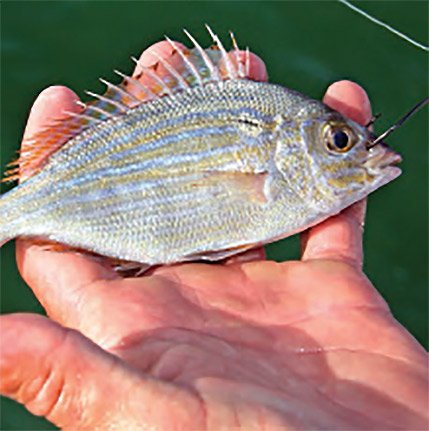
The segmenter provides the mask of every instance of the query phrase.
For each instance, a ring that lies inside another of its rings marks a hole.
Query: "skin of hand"
[[[202,430],[239,429],[248,430],[299,429],[360,430],[427,429],[428,379],[426,352],[394,318],[385,302],[362,272],[362,229],[366,203],[360,202],[302,234],[302,260],[277,263],[265,260],[262,248],[221,264],[189,263],[157,268],[145,277],[122,279],[106,265],[87,256],[71,252],[49,251],[28,241],[17,240],[17,259],[21,274],[46,309],[49,318],[31,314],[1,315],[0,392],[23,404],[34,414],[43,416],[64,429],[94,430],[101,429]],[[66,87],[50,87],[40,94],[31,111],[23,142],[66,110],[78,112],[77,96]],[[356,83],[341,81],[330,86],[324,98],[325,103],[364,125],[372,114],[367,95]],[[147,66],[154,64],[153,51],[173,62],[174,56],[168,44],[161,42],[142,53],[141,62]],[[253,54],[250,74],[254,80],[267,80],[265,65]]]

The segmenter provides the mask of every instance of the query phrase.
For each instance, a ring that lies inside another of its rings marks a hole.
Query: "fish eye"
[[[329,127],[325,134],[325,139],[328,150],[338,153],[344,153],[351,149],[354,144],[355,140],[351,132],[348,128],[333,127]]]
[[[333,135],[333,142],[336,148],[340,150],[347,148],[349,140],[349,138],[347,134],[343,131],[336,131]]]

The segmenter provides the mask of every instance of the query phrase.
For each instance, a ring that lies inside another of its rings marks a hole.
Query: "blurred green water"
[[[112,69],[131,71],[130,55],[135,55],[167,33],[171,38],[187,43],[180,29],[186,26],[205,46],[211,43],[202,25],[207,22],[225,39],[228,30],[233,29],[242,45],[248,45],[265,60],[271,80],[317,98],[321,96],[330,82],[346,78],[355,80],[367,89],[372,99],[375,112],[381,111],[383,115],[377,125],[377,131],[382,130],[428,93],[428,71],[427,54],[379,28],[335,2],[21,2],[3,1],[1,7],[1,168],[15,156],[31,102],[44,87],[54,84],[66,84],[82,96],[85,88],[101,93],[102,88],[96,79],[101,76],[116,82]],[[370,196],[365,238],[366,272],[387,301],[396,317],[427,348],[428,294],[428,121],[427,110],[397,132],[388,142],[403,154],[403,177]],[[361,7],[427,44],[428,38],[428,3],[407,1],[361,2]],[[19,276],[15,265],[13,244],[8,244],[1,249],[1,313],[21,311],[42,312],[41,307]],[[52,429],[48,423],[27,413],[23,408],[2,398],[0,429],[5,430]],[[291,238],[269,246],[269,256],[277,260],[298,257],[298,238]]]

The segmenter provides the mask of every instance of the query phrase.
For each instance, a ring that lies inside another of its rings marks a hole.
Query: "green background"
[[[357,81],[369,91],[375,112],[383,112],[376,129],[382,131],[428,93],[428,71],[427,54],[368,21],[337,2],[102,2],[95,1],[45,2],[1,1],[1,164],[2,170],[18,148],[28,112],[33,100],[42,89],[53,84],[65,84],[82,96],[84,88],[102,93],[102,88],[97,79],[100,75],[115,82],[113,67],[129,73],[132,68],[131,55],[139,55],[140,51],[166,34],[175,39],[187,43],[181,29],[185,27],[205,46],[211,42],[202,24],[207,23],[226,41],[227,31],[232,29],[243,46],[247,45],[265,60],[271,80],[319,99],[328,85],[333,81],[346,78]],[[365,236],[365,271],[387,301],[398,320],[426,347],[428,343],[427,323],[428,319],[428,113],[427,108],[389,138],[389,143],[403,155],[403,176],[370,196]],[[359,2],[362,8],[426,44],[428,39],[428,3],[405,1]],[[18,274],[14,259],[14,244],[10,243],[1,248],[1,312],[42,312],[42,308]],[[52,429],[48,422],[32,416],[21,407],[3,397],[1,407],[1,430]],[[270,257],[281,260],[298,256],[298,238],[290,238],[268,247]]]

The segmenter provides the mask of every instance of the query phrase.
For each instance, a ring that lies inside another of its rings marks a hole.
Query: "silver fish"
[[[67,142],[51,155],[37,173],[0,198],[0,244],[16,237],[39,237],[111,258],[151,265],[193,260],[218,260],[299,232],[339,212],[400,175],[399,156],[380,141],[373,145],[375,138],[367,128],[348,119],[320,102],[278,85],[249,80],[249,55],[242,57],[235,43],[232,55],[227,53],[217,36],[213,35],[218,49],[205,50],[189,35],[195,46],[191,51],[169,41],[181,59],[180,67],[159,59],[167,73],[162,79],[151,69],[141,67],[142,72],[153,84],[149,86],[122,74],[124,81],[118,86],[108,83],[107,93],[88,105],[83,113],[57,124],[49,131],[34,137],[36,144],[51,145],[51,132],[68,137]]]

